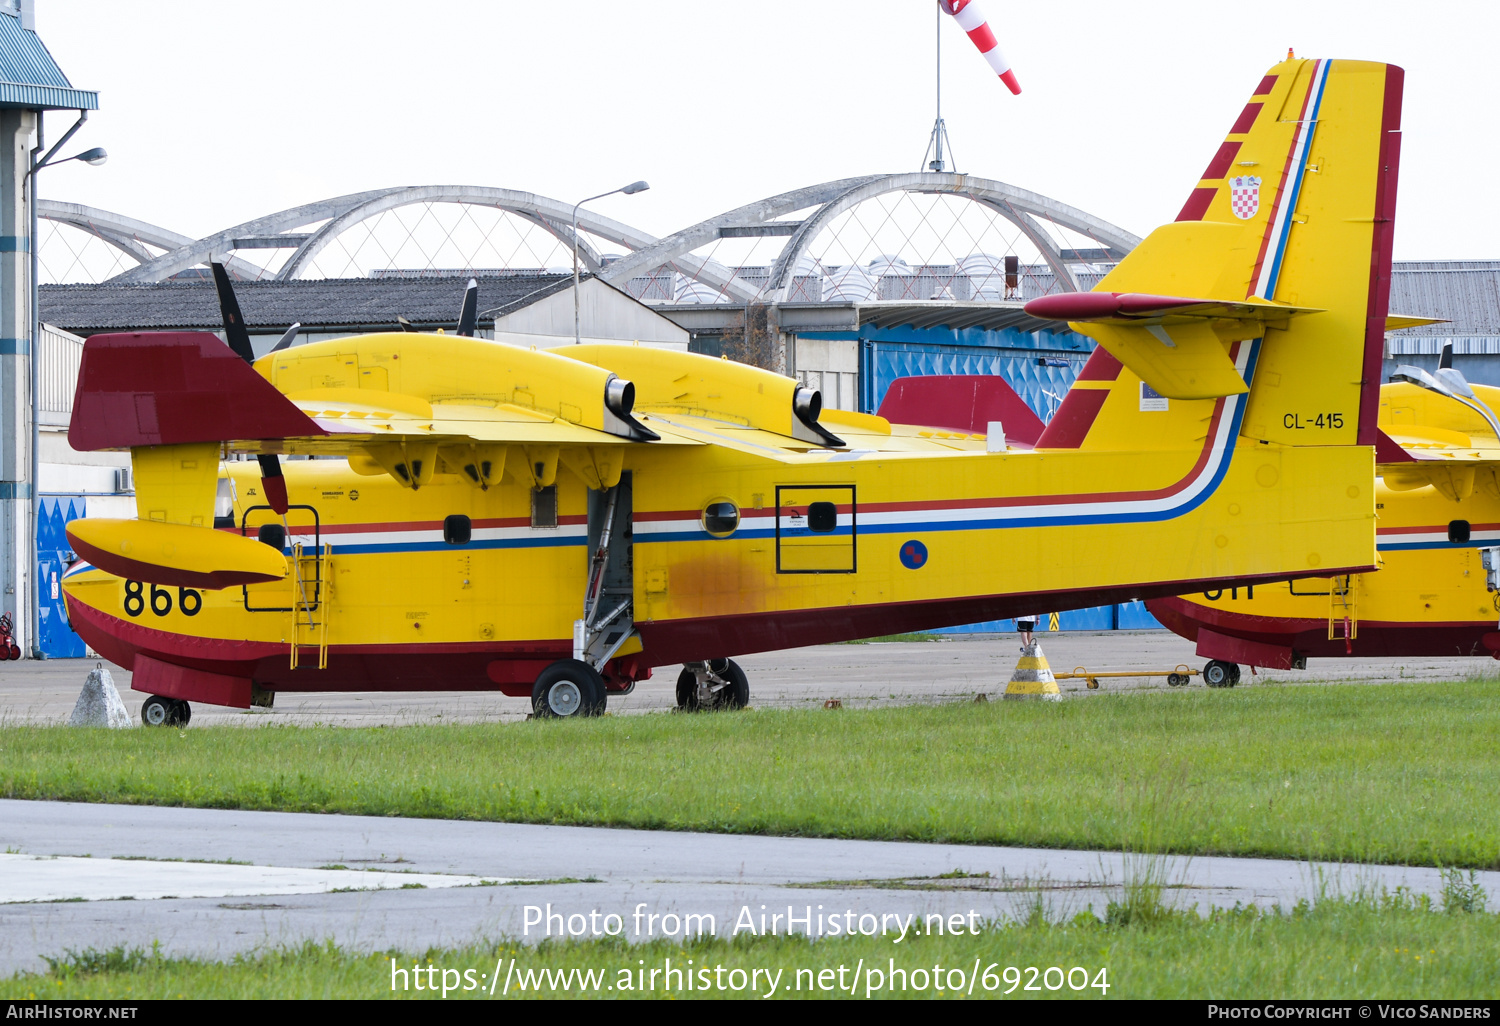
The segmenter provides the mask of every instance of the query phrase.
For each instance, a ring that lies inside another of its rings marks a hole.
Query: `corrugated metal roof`
[[[1442,318],[1449,322],[1404,330],[1391,336],[1393,344],[1397,339],[1418,336],[1461,337],[1500,336],[1500,261],[1402,261],[1394,264],[1389,309],[1394,313]]]
[[[22,107],[32,109],[98,109],[97,92],[74,89],[35,31],[22,28],[19,15],[0,8],[0,107]]]
[[[363,330],[397,329],[399,315],[425,331],[442,326],[452,330],[459,317],[466,280],[462,277],[410,279],[379,278],[240,281],[234,287],[248,327],[252,332],[279,332],[292,322],[301,322],[307,331],[352,329]],[[217,330],[222,324],[215,288],[209,279],[138,284],[41,285],[40,307],[43,320],[82,335],[111,331],[187,329]],[[479,325],[489,328],[498,314],[508,313],[571,286],[571,275],[540,274],[479,279]]]

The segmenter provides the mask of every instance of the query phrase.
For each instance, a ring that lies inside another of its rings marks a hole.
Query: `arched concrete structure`
[[[348,205],[302,243],[276,276],[283,280],[297,278],[333,239],[356,224],[390,210],[421,203],[454,203],[493,207],[517,214],[545,229],[568,246],[572,244],[572,206],[559,201],[531,193],[496,188],[465,186],[422,186],[390,190]],[[579,229],[633,250],[654,244],[656,238],[613,220],[580,209],[578,220]],[[580,238],[580,255],[596,270],[600,259],[591,245]]]
[[[818,210],[796,225],[772,268],[770,282],[758,299],[771,303],[785,300],[795,268],[816,237],[839,215],[869,199],[897,191],[962,196],[985,205],[1018,226],[1044,258],[1067,289],[1076,290],[1078,286],[1068,262],[1036,219],[1045,218],[1093,239],[1121,257],[1141,241],[1136,236],[1083,211],[1044,196],[997,181],[956,174],[914,173],[910,174],[865,176],[828,182],[773,196],[710,218],[613,262],[602,274],[616,285],[661,266],[671,266],[698,279],[685,255],[730,234],[769,234],[767,223],[786,214],[816,206]],[[744,302],[757,296],[732,296]]]
[[[1077,291],[1078,284],[1061,253],[1034,218],[1039,215],[1095,240],[1123,256],[1139,243],[1139,238],[1085,212],[1049,198],[993,180],[976,178],[966,175],[927,172],[883,176],[855,184],[825,201],[815,214],[803,221],[781,252],[771,271],[765,297],[768,302],[784,301],[797,264],[809,250],[813,240],[841,214],[870,199],[897,191],[962,196],[990,207],[1021,229],[1069,291]]]
[[[191,238],[127,216],[85,205],[44,199],[39,199],[37,204],[38,216],[43,219],[65,224],[94,236],[124,252],[142,265],[158,257],[145,246],[170,251],[194,244]],[[228,268],[242,277],[255,277],[260,269],[234,259]]]
[[[1042,255],[1064,288],[1077,289],[1067,253],[1060,252],[1038,219],[1048,220],[1095,240],[1115,260],[1138,244],[1139,238],[1082,210],[998,181],[956,174],[915,173],[864,176],[827,182],[775,195],[720,214],[661,239],[583,209],[578,216],[578,229],[631,251],[601,268],[601,256],[587,239],[579,238],[580,260],[616,286],[665,266],[721,291],[730,302],[784,302],[796,269],[816,238],[840,215],[866,201],[895,191],[960,196],[988,207],[1017,226]],[[260,277],[264,270],[232,256],[237,242],[254,239],[295,249],[276,276],[283,281],[302,276],[326,246],[356,224],[403,206],[426,203],[450,203],[492,207],[517,215],[572,246],[572,205],[529,192],[477,186],[410,186],[374,190],[335,197],[273,213],[195,240],[126,216],[76,204],[41,200],[39,216],[85,230],[132,257],[139,264],[109,280],[123,283],[159,281],[214,258],[228,258],[230,269],[242,277]],[[690,255],[722,237],[788,235],[763,289],[756,290],[736,278],[733,270],[714,260]],[[814,212],[801,221],[782,221],[784,216],[808,209]],[[323,222],[306,235],[293,234],[296,229]]]

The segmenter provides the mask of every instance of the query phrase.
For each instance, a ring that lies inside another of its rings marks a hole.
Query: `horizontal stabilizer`
[[[155,584],[216,590],[232,586],[284,580],[289,570],[282,552],[255,539],[209,528],[147,520],[90,518],[71,521],[65,531],[79,555],[96,567],[123,578]]]
[[[933,375],[899,378],[892,382],[881,404],[878,415],[893,423],[944,428],[984,434],[990,421],[1002,423],[1007,439],[1034,445],[1044,429],[1044,424],[1002,377],[995,375]]]
[[[1093,292],[1074,292],[1046,296],[1027,302],[1025,313],[1039,318],[1077,322],[1099,322],[1121,324],[1171,323],[1171,319],[1192,320],[1238,320],[1264,322],[1284,321],[1294,315],[1322,312],[1318,308],[1301,307],[1255,299],[1238,301],[1131,293]],[[1255,331],[1245,337],[1254,337],[1262,332]]]
[[[1042,318],[1068,321],[1073,329],[1091,337],[1162,396],[1174,399],[1204,399],[1244,393],[1249,388],[1228,356],[1227,343],[1263,336],[1268,325],[1285,326],[1291,316],[1321,312],[1316,308],[1300,307],[1251,297],[1240,301],[1127,292],[1098,291],[1051,295],[1032,300],[1024,306],[1027,313]]]
[[[69,433],[69,444],[81,451],[206,442],[327,435],[326,431],[313,422],[272,385],[214,335],[204,332],[154,332],[94,335],[84,344]]]
[[[1445,319],[1403,314],[1388,313],[1385,320],[1385,331],[1394,331],[1442,323],[1451,323]]]

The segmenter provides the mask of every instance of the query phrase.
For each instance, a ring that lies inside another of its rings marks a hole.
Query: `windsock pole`
[[[939,4],[946,13],[952,15],[996,73],[1013,94],[1019,95],[1021,91],[1017,78],[1000,49],[996,38],[981,10],[973,0],[938,0]]]

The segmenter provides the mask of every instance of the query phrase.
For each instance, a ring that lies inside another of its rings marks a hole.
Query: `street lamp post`
[[[645,180],[639,180],[626,186],[580,200],[573,208],[572,219],[573,292],[575,320],[575,345],[581,343],[579,294],[580,280],[578,248],[578,210],[585,203],[619,193],[630,195],[647,190],[651,187]]]
[[[103,148],[95,147],[66,158],[53,159],[55,155],[84,124],[89,112],[80,109],[78,121],[39,159],[45,145],[41,112],[37,117],[37,145],[31,152],[32,163],[26,175],[28,188],[30,265],[29,298],[30,303],[29,346],[31,409],[30,481],[28,549],[26,557],[32,587],[27,612],[28,643],[33,658],[40,658],[39,619],[40,583],[37,579],[37,553],[39,518],[39,481],[40,341],[37,174],[42,168],[76,160],[95,166],[105,164],[108,154]]]

